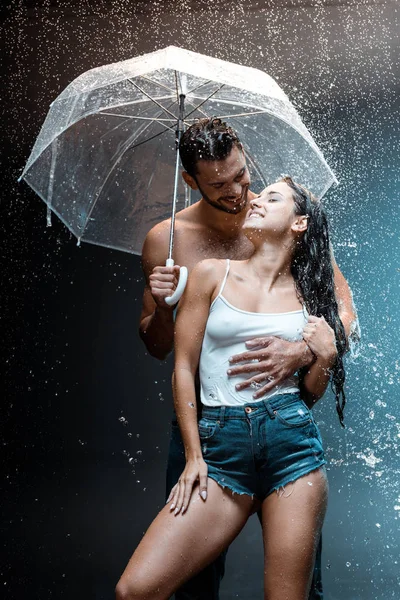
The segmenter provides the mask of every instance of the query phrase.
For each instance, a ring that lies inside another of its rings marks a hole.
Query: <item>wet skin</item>
[[[140,334],[150,354],[162,360],[172,351],[174,331],[172,309],[165,304],[164,298],[170,295],[176,287],[180,264],[184,264],[191,271],[199,261],[210,258],[241,260],[249,258],[254,253],[254,247],[242,231],[249,200],[257,196],[248,189],[250,181],[244,154],[235,146],[229,156],[224,161],[198,161],[196,179],[184,172],[183,177],[192,188],[201,190],[203,197],[199,202],[179,212],[176,218],[176,228],[173,257],[176,267],[163,267],[168,252],[170,221],[164,221],[152,229],[147,236],[142,253],[143,267],[147,283],[144,293],[140,329]],[[293,343],[277,338],[268,337],[251,341],[247,344],[248,352],[233,358],[231,376],[248,372],[250,378],[241,386],[250,386],[256,376],[263,377],[264,385],[255,392],[255,398],[260,397],[280,381],[291,375],[300,367],[310,363],[313,357],[304,343]],[[254,359],[259,360],[258,373],[254,373]]]
[[[186,450],[186,468],[175,488],[178,492],[173,506],[166,506],[151,525],[130,561],[117,587],[117,600],[131,600],[140,598],[165,599],[181,584],[215,558],[238,534],[251,514],[260,508],[265,550],[265,599],[276,600],[286,597],[292,600],[307,600],[316,548],[326,508],[328,487],[324,470],[317,469],[293,482],[277,493],[272,493],[260,503],[248,495],[233,494],[207,478],[207,471],[196,473],[196,466],[204,463],[201,452],[197,428],[194,375],[198,362],[202,338],[198,333],[205,327],[210,304],[218,289],[224,273],[222,261],[204,261],[195,268],[202,276],[189,281],[187,292],[183,298],[176,325],[178,338],[175,369],[177,408]],[[244,286],[232,277],[227,289],[243,309],[264,312],[276,312],[283,307],[286,311],[298,308],[298,301],[290,274],[290,254],[287,250],[293,226],[304,231],[304,217],[293,219],[299,223],[292,225],[293,211],[287,211],[287,204],[268,209],[269,198],[261,200],[252,199],[245,234],[255,237],[256,252],[249,261],[235,262],[231,268],[240,271],[241,280],[247,280]],[[260,250],[259,231],[266,239],[273,232],[275,246],[266,244]],[[325,340],[313,349],[322,355],[327,345]],[[257,293],[257,279],[262,286],[264,293]],[[284,235],[281,240],[279,227],[282,221]],[[264,261],[269,257],[269,272]],[[275,280],[277,292],[271,292]]]
[[[201,493],[207,496],[207,466],[202,454],[199,437],[196,406],[195,375],[202,351],[202,344],[209,317],[210,307],[220,292],[222,282],[224,282],[224,299],[237,309],[260,314],[280,314],[302,309],[291,270],[294,250],[299,240],[308,228],[308,219],[305,215],[296,215],[291,190],[286,183],[281,182],[269,188],[258,198],[251,200],[244,227],[246,235],[253,240],[255,251],[249,260],[232,261],[227,279],[225,261],[211,259],[200,262],[195,268],[180,303],[176,324],[175,366],[173,383],[175,407],[185,448],[186,467],[170,495],[171,509],[184,512],[188,506],[194,481],[199,481]],[[330,370],[338,357],[334,332],[322,316],[308,315],[307,336],[315,360],[301,379],[304,397],[312,402],[322,397],[330,380]],[[246,318],[242,324],[246,327]]]
[[[318,469],[286,486],[282,493],[271,493],[261,504],[247,495],[232,494],[229,490],[223,489],[213,480],[209,478],[207,502],[203,501],[195,488],[191,498],[187,514],[175,516],[166,505],[150,526],[128,564],[117,586],[116,600],[167,600],[178,587],[213,560],[232,542],[242,529],[251,515],[260,508],[265,552],[264,580],[265,600],[280,600],[287,598],[294,600],[307,600],[317,543],[327,506],[328,485],[324,470]]]

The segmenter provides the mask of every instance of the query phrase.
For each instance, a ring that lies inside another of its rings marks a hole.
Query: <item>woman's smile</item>
[[[263,218],[264,216],[264,215],[256,211],[250,210],[247,216],[247,219],[258,218]]]

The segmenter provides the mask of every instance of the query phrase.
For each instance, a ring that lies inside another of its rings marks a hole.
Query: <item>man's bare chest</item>
[[[181,235],[177,236],[174,247],[174,259],[176,264],[188,266],[189,270],[202,260],[213,258],[221,259],[244,260],[250,257],[254,250],[253,246],[245,236],[241,234],[238,236],[225,239],[215,235],[206,233],[201,235],[193,232],[186,232],[186,235]]]

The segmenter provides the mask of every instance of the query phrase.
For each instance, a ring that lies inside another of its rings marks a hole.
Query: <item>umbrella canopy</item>
[[[121,62],[93,69],[76,78],[53,102],[21,177],[28,183],[79,240],[133,253],[140,254],[145,235],[157,222],[170,217],[174,185],[176,128],[181,94],[185,95],[184,123],[187,127],[199,118],[214,116],[224,119],[237,131],[244,146],[254,185],[261,189],[285,173],[306,186],[319,198],[337,180],[290,101],[274,80],[264,72],[170,46],[162,50]],[[182,181],[177,191],[177,209],[183,208],[188,200]]]

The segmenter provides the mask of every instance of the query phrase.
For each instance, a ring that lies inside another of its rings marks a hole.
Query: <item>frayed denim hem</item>
[[[321,461],[317,466],[315,465],[311,466],[293,477],[288,477],[282,482],[278,485],[274,486],[267,495],[267,497],[274,492],[279,493],[280,489],[284,493],[285,486],[296,481],[297,480],[309,474],[314,471],[318,470],[328,463],[324,459],[322,463]],[[324,474],[326,475],[326,470]]]
[[[313,465],[297,474],[293,477],[288,477],[279,484],[273,487],[264,498],[261,498],[254,493],[251,493],[247,491],[240,491],[231,484],[226,482],[224,477],[222,477],[214,473],[209,472],[207,476],[212,479],[223,489],[227,489],[232,492],[233,495],[246,495],[253,499],[259,500],[261,502],[267,497],[274,492],[280,493],[279,492],[281,489],[284,494],[285,490],[284,489],[286,485],[294,482],[302,477],[307,475],[312,472],[320,469],[328,463],[325,460],[317,465]]]
[[[231,484],[227,483],[226,483],[224,478],[220,479],[216,474],[212,473],[208,473],[208,477],[212,479],[223,489],[227,489],[232,492],[233,495],[246,495],[253,499],[255,498],[255,494],[251,494],[247,492],[243,491],[239,491],[232,486]]]

